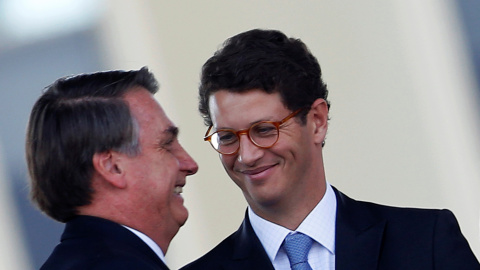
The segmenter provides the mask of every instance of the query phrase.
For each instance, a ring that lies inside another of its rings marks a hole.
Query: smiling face
[[[177,140],[178,130],[168,118],[159,104],[150,93],[141,88],[126,94],[124,98],[139,126],[140,154],[128,158],[124,169],[126,174],[127,184],[129,191],[129,200],[134,206],[136,218],[148,220],[156,225],[159,231],[164,231],[174,235],[185,222],[188,216],[187,210],[184,206],[181,194],[182,188],[186,183],[186,176],[195,174],[198,168],[195,162],[182,147]]]
[[[232,155],[220,155],[223,166],[230,177],[241,188],[248,203],[257,214],[269,220],[276,219],[272,217],[282,212],[296,211],[300,209],[312,209],[323,196],[325,187],[321,144],[325,136],[327,126],[326,121],[328,110],[324,101],[319,99],[315,104],[323,109],[312,109],[307,116],[307,124],[301,124],[299,119],[293,118],[284,123],[280,128],[280,133],[278,141],[272,148],[262,149],[254,145],[245,135],[241,135],[239,152]],[[234,93],[221,90],[210,96],[209,104],[213,126],[213,131],[220,129],[248,129],[252,124],[262,121],[279,121],[293,112],[284,106],[278,93],[269,94],[259,90],[251,90],[245,93]],[[319,119],[318,110],[322,114]]]

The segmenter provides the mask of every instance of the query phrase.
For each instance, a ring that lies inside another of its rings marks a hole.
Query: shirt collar
[[[295,232],[300,232],[307,235],[327,249],[330,253],[335,254],[335,231],[336,209],[337,204],[335,195],[333,189],[327,181],[326,186],[326,191],[322,199],[312,211],[308,215],[300,225]],[[255,232],[258,237],[271,261],[274,260],[286,236],[293,231],[264,219],[254,213],[254,211],[248,206],[248,213],[251,224]]]
[[[165,264],[165,257],[163,252],[161,249],[153,240],[143,233],[127,226],[123,225],[122,226],[129,230],[133,233],[149,246],[157,255]]]

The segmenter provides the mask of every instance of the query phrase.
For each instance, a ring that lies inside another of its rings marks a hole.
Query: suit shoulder
[[[448,210],[401,207],[384,205],[365,201],[358,201],[350,198],[342,193],[337,191],[337,221],[341,224],[349,224],[359,229],[365,229],[373,224],[385,222],[387,231],[405,232],[406,231],[415,232],[419,234],[424,232],[423,236],[430,235],[434,232],[436,226],[440,223],[447,222],[459,226],[452,212]]]
[[[478,261],[473,253],[467,240],[463,235],[457,220],[453,213],[447,209],[435,209],[407,208],[370,204],[373,212],[383,216],[388,222],[386,228],[385,241],[390,243],[385,243],[384,246],[394,243],[409,249],[408,246],[415,242],[415,247],[409,247],[413,249],[421,250],[426,253],[431,253],[433,261],[437,265],[441,265],[443,269],[480,269]]]
[[[414,223],[421,221],[426,221],[435,222],[439,217],[444,218],[451,218],[455,219],[454,214],[450,210],[446,209],[432,209],[422,208],[402,207],[385,205],[373,203],[372,202],[356,201],[361,204],[369,210],[371,214],[377,216],[386,218],[392,221],[399,220],[406,221],[410,221]]]
[[[365,215],[380,219],[386,219],[390,221],[402,221],[408,223],[426,222],[427,221],[434,222],[440,217],[446,217],[456,219],[450,210],[444,209],[436,209],[416,208],[408,207],[390,206],[371,202],[355,200],[350,198],[342,193],[338,192],[337,199],[339,206],[347,216],[355,216],[360,215],[365,216]]]

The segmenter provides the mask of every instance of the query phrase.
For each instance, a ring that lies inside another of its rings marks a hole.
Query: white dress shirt
[[[290,264],[284,248],[282,244],[286,236],[291,233],[300,232],[311,237],[314,241],[308,256],[308,261],[311,267],[316,270],[325,269],[335,270],[335,231],[336,209],[337,206],[336,197],[332,188],[327,181],[326,191],[322,199],[298,227],[296,231],[292,231],[286,228],[268,221],[256,215],[249,206],[248,213],[252,227],[263,246],[275,269],[278,270],[290,270]]]
[[[127,226],[123,225],[122,226],[129,230],[137,236],[149,246],[162,261],[166,264],[165,259],[165,257],[163,252],[161,249],[153,240],[143,233]]]

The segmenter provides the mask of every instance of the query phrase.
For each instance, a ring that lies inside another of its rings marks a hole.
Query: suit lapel
[[[242,224],[233,237],[234,241],[232,259],[225,267],[225,269],[238,270],[253,269],[274,270],[273,266],[260,241],[253,230],[248,217],[247,213]]]
[[[375,217],[364,205],[344,195],[334,188],[337,199],[336,236],[336,269],[341,270],[354,269],[358,270],[377,269],[384,231],[386,224],[386,220]]]

